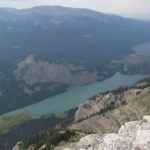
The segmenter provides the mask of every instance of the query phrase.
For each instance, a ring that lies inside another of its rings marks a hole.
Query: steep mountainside
[[[99,94],[93,97],[89,100],[83,104],[81,104],[76,112],[75,117],[75,123],[74,123],[70,126],[70,130],[71,129],[86,131],[99,132],[103,133],[108,132],[114,132],[118,130],[122,124],[124,124],[126,121],[140,119],[145,115],[149,115],[150,113],[150,82],[148,81],[149,82],[144,82],[136,84],[134,87],[127,89],[120,89],[115,91],[102,94]]]

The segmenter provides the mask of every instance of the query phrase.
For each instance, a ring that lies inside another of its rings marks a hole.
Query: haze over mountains
[[[125,55],[133,52],[132,47],[140,43],[146,42],[150,40],[150,22],[142,21],[105,14],[85,9],[77,9],[54,6],[41,6],[28,9],[23,9],[19,10],[10,8],[0,8],[0,68],[1,66],[0,75],[0,105],[4,107],[0,108],[0,113],[2,113],[40,101],[50,96],[55,95],[66,90],[71,87],[86,84],[103,79],[113,74],[121,68],[119,65],[114,67],[111,63],[113,59],[118,59]],[[65,81],[60,76],[65,72],[64,76],[66,77]],[[45,68],[49,68],[47,73]],[[83,75],[87,77],[83,79]]]
[[[114,16],[108,15],[85,9],[75,9],[71,8],[59,7],[42,6],[40,7],[35,7],[30,9],[16,10],[18,9],[2,8],[0,10],[0,37],[1,43],[0,47],[1,51],[1,57],[7,56],[11,53],[11,59],[15,58],[22,57],[26,55],[32,54],[51,57],[64,58],[80,58],[84,59],[93,58],[102,59],[104,55],[108,58],[116,57],[130,52],[131,46],[141,42],[147,41],[150,33],[149,28],[149,22],[145,22]]]

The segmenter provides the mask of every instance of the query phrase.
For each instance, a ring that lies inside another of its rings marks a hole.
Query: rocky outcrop
[[[77,122],[84,119],[88,118],[93,115],[98,113],[103,112],[110,107],[112,107],[114,103],[116,103],[119,98],[119,100],[121,99],[121,95],[116,95],[110,92],[111,93],[104,94],[100,94],[94,97],[90,98],[91,99],[85,102],[86,103],[80,104],[80,105],[77,111],[76,112],[75,117],[75,121]]]
[[[83,149],[93,149],[93,150],[97,147],[99,147],[99,143],[103,142],[102,141],[102,138],[97,134],[93,134],[89,135],[85,137],[81,138],[81,139],[77,144],[75,148],[76,149],[80,149],[78,150]]]
[[[118,133],[112,133],[103,135],[95,134],[89,135],[85,137],[81,138],[81,139],[72,150],[150,150],[150,116],[144,116],[142,120],[138,121],[128,122],[126,123],[122,126],[121,127]],[[64,150],[66,150],[65,148]]]

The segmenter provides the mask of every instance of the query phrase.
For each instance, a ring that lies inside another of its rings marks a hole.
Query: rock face
[[[80,139],[79,144],[78,142],[75,149],[79,149],[79,150],[83,149],[84,150],[84,149],[93,150],[98,147],[99,147],[99,143],[103,142],[102,141],[102,138],[97,134],[93,134],[89,135],[85,137],[81,138],[81,141]]]
[[[94,72],[90,73],[84,66],[79,65],[77,66],[73,64],[64,64],[58,63],[52,62],[54,63],[49,63],[48,61],[39,59],[32,55],[30,55],[27,57],[22,61],[17,64],[17,67],[15,71],[14,72],[15,77],[17,81],[22,81],[29,86],[32,86],[36,84],[43,83],[59,83],[73,85],[81,85],[85,84],[90,83],[99,79],[96,72]]]
[[[114,133],[106,134],[102,136],[102,135],[95,134],[89,135],[85,137],[81,138],[82,139],[78,142],[73,150],[150,150],[150,116],[144,116],[142,120],[138,121],[128,122],[124,124],[126,125],[121,126],[120,130],[119,130],[118,134]]]
[[[111,93],[107,93],[109,94],[100,94],[95,97],[91,98],[90,100],[85,102],[84,104],[80,104],[80,105],[75,115],[75,120],[76,122],[80,120],[85,119],[89,117],[94,114],[98,113],[105,110],[106,109],[108,109],[106,108],[112,105],[112,103],[113,103],[118,99],[115,94]]]

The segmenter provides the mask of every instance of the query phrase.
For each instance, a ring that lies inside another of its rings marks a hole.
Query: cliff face
[[[149,82],[141,82],[143,83],[139,83],[133,87],[126,90],[118,90],[113,92],[109,92],[104,94],[99,94],[91,98],[86,102],[83,104],[81,104],[76,112],[75,117],[75,122],[68,128],[71,129],[86,131],[91,131],[96,133],[117,132],[122,124],[126,123],[124,122],[140,119],[145,115],[149,115],[150,113],[150,86]]]
[[[18,63],[16,68],[14,72],[14,74],[16,81],[20,82],[23,81],[23,83],[29,86],[33,86],[37,84],[44,83],[58,83],[72,85],[83,85],[89,83],[90,83],[99,79],[98,75],[97,77],[97,72],[90,73],[84,66],[80,65],[75,65],[71,63],[67,64],[52,62],[51,63],[45,60],[43,60],[32,55],[27,56],[25,59]]]
[[[102,135],[96,134],[92,134],[82,138],[81,139],[76,145],[73,149],[69,149],[67,148],[62,150],[149,150],[150,150],[150,116],[144,116],[142,120],[138,121],[128,122],[126,123],[122,126],[121,127],[118,133],[113,133]]]

